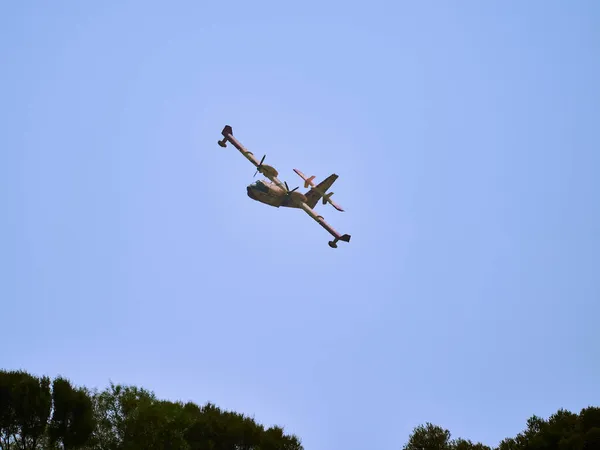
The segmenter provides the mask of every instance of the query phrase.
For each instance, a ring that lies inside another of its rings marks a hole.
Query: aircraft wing
[[[278,172],[275,168],[269,165],[263,164],[266,155],[259,161],[254,157],[253,153],[246,149],[233,135],[232,126],[226,125],[222,131],[223,139],[217,142],[220,146],[225,148],[228,141],[247,159],[256,167],[257,171],[281,187],[285,189],[284,184],[277,178]]]
[[[298,169],[293,169],[304,181],[304,188],[311,186],[311,190],[304,195],[307,197],[307,204],[312,208],[314,208],[318,201],[322,198],[323,205],[328,202],[337,210],[343,212],[344,210],[342,207],[331,199],[333,192],[327,194],[326,192],[338,178],[338,174],[333,174],[321,182],[316,186],[312,180],[316,177],[312,176],[308,178]]]
[[[342,235],[338,232],[330,225],[325,221],[323,217],[317,214],[310,206],[305,203],[301,203],[301,208],[312,218],[331,234],[334,238],[334,240],[328,242],[329,246],[333,248],[337,248],[337,242],[340,240],[344,242],[350,242],[351,235],[347,234]]]

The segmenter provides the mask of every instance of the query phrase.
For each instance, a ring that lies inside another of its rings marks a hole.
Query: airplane
[[[333,192],[329,193],[326,192],[339,176],[334,173],[318,184],[314,184],[314,176],[307,177],[297,169],[293,169],[304,181],[304,188],[312,187],[304,194],[297,192],[298,186],[290,191],[287,182],[281,182],[278,178],[278,172],[274,167],[264,164],[265,154],[259,162],[254,156],[253,153],[247,150],[233,135],[232,126],[226,125],[221,132],[223,139],[218,141],[219,146],[225,148],[228,141],[256,167],[255,177],[259,172],[269,180],[260,180],[247,186],[247,195],[254,200],[275,207],[285,207],[301,209],[305,212],[335,238],[327,243],[332,248],[337,248],[337,241],[350,242],[350,234],[340,234],[324,220],[322,216],[316,213],[313,209],[321,198],[323,205],[330,203],[337,211],[344,211],[338,204],[331,199]]]

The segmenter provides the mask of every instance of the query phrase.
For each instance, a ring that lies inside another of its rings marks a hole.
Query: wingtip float
[[[218,141],[218,145],[224,148],[230,143],[247,159],[256,167],[255,177],[259,172],[269,180],[259,180],[247,187],[247,194],[252,199],[274,207],[286,207],[302,209],[314,220],[332,235],[334,239],[327,243],[332,248],[337,248],[337,241],[350,242],[350,234],[340,234],[332,227],[318,214],[313,209],[321,199],[323,205],[329,203],[338,211],[344,211],[341,206],[331,199],[333,192],[326,193],[339,176],[334,173],[318,184],[313,183],[315,176],[307,177],[297,169],[293,169],[304,181],[305,190],[310,186],[310,190],[303,194],[297,191],[299,187],[290,190],[286,182],[281,182],[278,178],[278,171],[273,167],[264,163],[266,154],[259,161],[254,157],[253,153],[247,150],[233,135],[232,126],[226,125],[221,132],[223,138]]]

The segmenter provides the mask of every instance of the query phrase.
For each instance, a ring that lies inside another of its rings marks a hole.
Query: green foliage
[[[600,450],[600,408],[594,407],[589,407],[581,410],[579,414],[560,409],[546,420],[534,415],[527,420],[526,427],[523,431],[513,438],[506,438],[499,443],[495,450]],[[468,440],[460,439],[451,440],[449,431],[438,426],[428,423],[415,428],[403,450],[491,450],[491,448],[480,443],[475,444]]]
[[[54,408],[50,425],[48,430],[49,444],[55,446],[59,442],[65,450],[81,448],[88,443],[95,428],[95,422],[92,401],[86,391],[82,389],[74,389],[69,381],[59,377],[53,381],[52,398]]]
[[[139,410],[145,406],[157,401],[153,393],[136,387],[116,385],[110,382],[109,388],[101,392],[95,392],[92,398],[96,425],[91,441],[91,447],[95,450],[120,450],[126,448],[127,438],[131,433],[127,434],[127,430],[138,415]]]
[[[454,450],[491,450],[489,447],[480,443],[473,443],[472,441],[459,438],[455,440],[451,443],[450,448]]]
[[[490,448],[480,443],[475,444],[469,440],[462,439],[462,438],[452,440],[450,431],[439,426],[429,423],[424,424],[413,429],[408,441],[403,448],[406,450],[491,450]]]
[[[22,371],[16,371],[10,372],[0,371],[0,445],[3,450],[15,448],[23,450],[36,449],[42,442],[45,436],[47,424],[51,409],[50,379],[46,377],[39,378]]]
[[[560,409],[547,420],[534,416],[528,420],[526,429],[515,437],[515,445],[511,450],[583,450],[600,449],[600,441],[596,440],[597,436],[593,431],[595,427],[600,427],[600,416],[597,408],[584,408],[578,415],[573,413]]]
[[[221,409],[210,403],[200,406],[191,402],[185,403],[157,399],[152,392],[133,386],[111,384],[104,391],[91,391],[73,386],[69,380],[59,377],[52,381],[47,377],[36,377],[22,371],[0,371],[0,450],[304,450],[297,436],[286,434],[283,428],[276,426],[266,428],[245,415]],[[600,407],[587,407],[577,414],[560,409],[546,420],[535,415],[528,419],[524,430],[513,437],[502,440],[494,450],[600,450]],[[491,450],[491,447],[462,438],[453,439],[449,430],[427,422],[413,429],[403,450]]]
[[[24,372],[12,372],[0,371],[0,450],[7,450],[241,450],[302,450],[299,438],[285,434],[281,427],[265,428],[244,415],[223,410],[209,403],[202,407],[190,402],[186,404],[157,399],[153,393],[134,386],[110,385],[101,392],[74,387],[66,378],[58,377],[51,383],[48,377],[37,378]]]
[[[450,431],[436,425],[429,423],[415,427],[409,438],[408,443],[404,446],[404,450],[451,450],[451,443],[450,439],[451,435]]]
[[[14,390],[13,387],[15,374],[4,371],[0,371],[0,448],[3,450],[9,449],[10,443],[17,431],[17,423],[15,408]]]

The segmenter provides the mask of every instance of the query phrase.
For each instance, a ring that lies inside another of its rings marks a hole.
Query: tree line
[[[201,407],[191,402],[183,403],[157,399],[153,392],[141,388],[111,383],[106,389],[99,391],[74,386],[68,379],[58,377],[51,381],[49,377],[38,377],[23,371],[0,371],[0,450],[229,450],[304,450],[296,436],[285,434],[283,428],[276,426],[266,428],[245,415],[223,410],[209,402]]]
[[[266,428],[245,415],[221,409],[209,402],[201,407],[191,402],[184,403],[157,399],[153,392],[133,386],[126,386],[112,383],[101,391],[74,386],[67,378],[38,377],[23,371],[0,371],[0,450],[277,450],[304,450],[298,437],[284,433],[283,428],[276,426]],[[504,439],[494,448],[462,438],[453,439],[449,430],[429,423],[415,427],[402,450],[600,450],[600,407],[588,407],[575,414],[561,408],[547,419],[534,416],[527,420],[525,429],[514,437]]]
[[[514,437],[504,439],[494,448],[462,438],[452,439],[450,431],[442,427],[428,423],[414,428],[402,450],[600,450],[600,407],[588,407],[581,410],[578,414],[562,409],[551,415],[547,420],[534,415],[527,420],[526,428]]]

